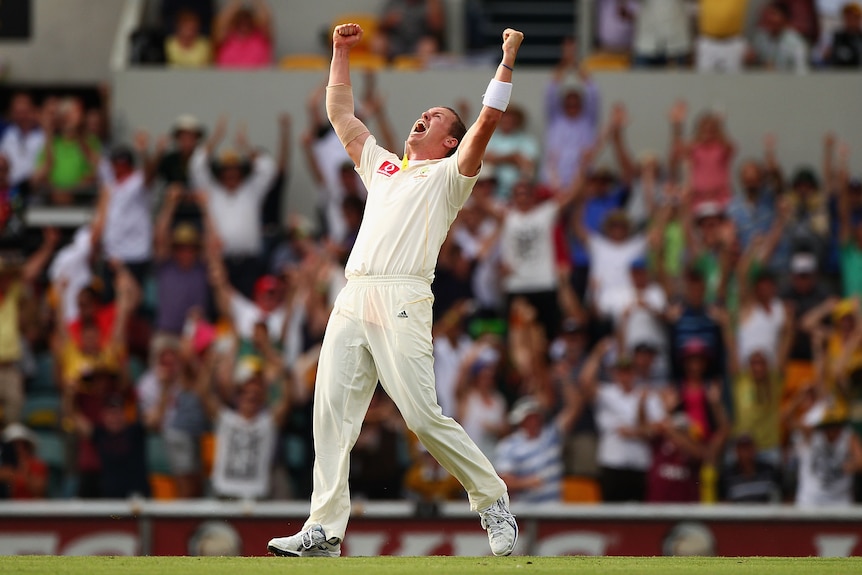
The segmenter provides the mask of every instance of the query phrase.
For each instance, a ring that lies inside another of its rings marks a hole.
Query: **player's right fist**
[[[345,47],[349,49],[358,44],[362,36],[363,32],[362,28],[358,24],[352,23],[347,23],[336,26],[333,33],[333,43],[334,47]]]
[[[503,43],[502,48],[504,52],[515,54],[517,53],[519,47],[523,41],[524,35],[522,32],[509,28],[503,31]]]

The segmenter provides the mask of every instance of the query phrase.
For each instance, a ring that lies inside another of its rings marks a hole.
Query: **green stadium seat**
[[[60,415],[61,401],[60,395],[54,395],[31,395],[27,397],[24,403],[22,417],[22,422],[29,427],[36,429],[57,429]]]
[[[65,448],[65,444],[62,436],[59,432],[46,430],[39,430],[34,432],[37,438],[37,454],[50,468],[62,469],[66,466]]]
[[[167,456],[165,444],[160,434],[149,433],[147,437],[147,453],[148,471],[152,474],[170,474],[170,467]]]
[[[35,356],[36,364],[36,372],[28,387],[28,393],[47,394],[57,393],[57,387],[54,380],[55,376],[54,369],[55,364],[53,356],[48,353],[40,353]]]

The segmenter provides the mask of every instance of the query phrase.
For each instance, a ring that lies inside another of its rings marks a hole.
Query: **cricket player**
[[[351,48],[358,43],[364,31],[356,23],[337,25],[333,35],[333,53],[326,99],[327,115],[369,192],[364,218],[346,267],[347,284],[336,299],[322,345],[315,388],[313,427],[315,453],[310,516],[299,534],[270,540],[267,551],[278,556],[339,556],[350,512],[348,483],[350,451],[354,446],[378,379],[422,444],[466,488],[472,509],[479,512],[494,555],[510,555],[518,538],[518,527],[508,507],[507,487],[494,468],[457,422],[443,415],[436,397],[432,353],[432,282],[439,250],[455,217],[468,198],[477,179],[487,144],[510,100],[513,65],[524,34],[508,28],[503,34],[503,59],[485,93],[479,118],[468,131],[454,110],[443,107],[430,108],[416,120],[406,142],[404,159],[380,147],[363,123],[355,117],[348,58]]]

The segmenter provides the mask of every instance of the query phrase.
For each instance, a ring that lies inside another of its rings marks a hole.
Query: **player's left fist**
[[[522,32],[509,28],[503,31],[503,43],[502,48],[504,52],[516,54],[524,38],[524,34]]]

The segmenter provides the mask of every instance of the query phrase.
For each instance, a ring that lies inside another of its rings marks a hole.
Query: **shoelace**
[[[318,532],[315,530],[309,530],[301,533],[301,543],[304,549],[309,550],[315,546],[313,535]]]
[[[492,536],[500,534],[503,530],[505,525],[509,523],[509,518],[514,516],[512,514],[503,510],[500,505],[496,503],[481,515],[481,524],[484,529],[487,529]]]

